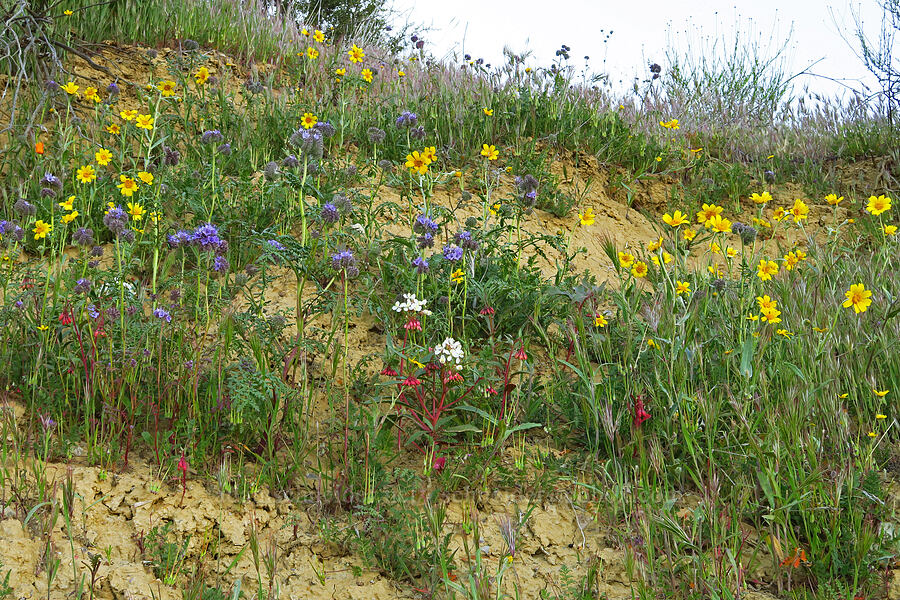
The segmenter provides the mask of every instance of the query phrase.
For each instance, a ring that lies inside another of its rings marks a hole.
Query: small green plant
[[[167,585],[174,586],[181,576],[185,571],[185,563],[190,536],[179,542],[171,531],[172,523],[167,521],[164,525],[151,528],[143,541],[144,554],[150,562],[155,575]]]

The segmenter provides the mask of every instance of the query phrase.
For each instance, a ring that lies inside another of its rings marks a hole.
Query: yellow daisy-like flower
[[[620,251],[618,254],[619,263],[621,267],[628,269],[632,266],[635,260],[635,256],[629,253]]]
[[[637,278],[642,278],[647,276],[648,272],[648,268],[647,264],[642,261],[636,261],[631,270],[632,275]]]
[[[754,203],[762,205],[772,201],[772,195],[767,191],[765,191],[761,194],[753,193],[750,198]]]
[[[144,129],[149,131],[153,129],[154,119],[151,115],[147,114],[145,115],[138,115],[135,119],[135,126],[138,128]]]
[[[789,271],[801,261],[793,251],[784,256],[784,263],[785,269]]]
[[[112,154],[108,149],[100,148],[95,154],[95,159],[98,164],[102,166],[107,166],[112,158]]]
[[[350,50],[348,50],[348,55],[351,62],[356,63],[362,62],[365,55],[362,49],[355,44],[354,43]]]
[[[497,160],[499,156],[499,152],[494,145],[483,144],[481,155],[491,161]]]
[[[866,311],[872,302],[871,298],[872,294],[872,290],[866,290],[862,283],[851,285],[849,290],[845,293],[846,299],[842,304],[843,307],[848,308],[852,307],[857,315],[858,314]]]
[[[502,203],[498,202],[493,204],[493,205],[489,207],[489,212],[490,212],[492,216],[497,216],[500,210],[501,204]]]
[[[201,66],[194,74],[194,78],[197,85],[202,85],[206,84],[210,76],[209,70],[205,66]]]
[[[722,213],[723,207],[712,204],[703,203],[701,210],[697,214],[697,222],[705,225],[711,218]]]
[[[892,236],[896,235],[898,229],[896,225],[886,225],[883,229],[885,235],[888,236]]]
[[[889,394],[890,390],[887,389],[883,390],[873,389],[873,393],[877,396],[880,397],[884,397],[888,394]]]
[[[66,9],[65,11],[64,9],[64,15],[67,16],[71,16],[73,13],[74,12],[70,9]]]
[[[781,313],[781,311],[775,308],[765,308],[760,311],[761,315],[760,320],[767,323],[774,324],[781,322],[779,316]]]
[[[659,125],[667,129],[671,129],[675,130],[680,129],[678,119],[673,119],[664,122],[660,121]]]
[[[722,266],[717,263],[716,264],[710,265],[707,268],[709,272],[717,277],[723,277],[723,271]]]
[[[398,70],[398,77],[401,78],[405,77],[406,73],[404,71],[400,70]]]
[[[665,213],[663,216],[663,221],[668,225],[672,227],[678,227],[689,222],[687,215],[683,214],[680,210],[676,210],[673,214]]]
[[[318,121],[316,116],[309,112],[305,112],[301,119],[301,124],[303,128],[308,130],[315,126]]]
[[[834,205],[835,206],[839,204],[844,200],[843,196],[838,197],[837,194],[831,193],[833,194],[828,194],[825,198],[826,202],[830,205]]]
[[[777,301],[773,299],[768,295],[756,297],[757,304],[762,311],[762,309],[777,308]]]
[[[593,225],[595,221],[595,216],[592,207],[587,207],[584,212],[578,215],[580,225],[584,226],[588,226]]]
[[[413,172],[417,172],[421,175],[427,174],[429,161],[418,151],[414,151],[407,155],[405,166]]]
[[[608,325],[608,321],[604,315],[598,313],[594,317],[594,323],[595,327],[602,328]]]
[[[760,318],[760,316],[756,314],[752,313],[751,313],[744,319],[748,320],[753,321],[758,321]]]
[[[316,42],[320,43],[324,43],[325,39],[325,35],[322,31],[318,29],[314,31],[313,38]]]
[[[131,216],[134,221],[141,221],[146,212],[145,208],[139,203],[127,202],[127,213]]]
[[[876,432],[872,431],[870,431],[867,435],[869,436],[867,437],[873,438],[877,437],[877,436]]]
[[[779,207],[775,209],[773,216],[773,220],[779,222],[783,220],[788,213],[783,207]]]
[[[175,82],[170,80],[166,80],[161,82],[156,86],[162,97],[171,97],[175,95],[176,88],[177,86]]]
[[[84,97],[96,103],[102,102],[98,92],[97,88],[91,87],[87,87],[84,92]]]
[[[795,335],[794,333],[789,331],[785,329],[777,329],[776,332],[777,335],[780,335],[786,338],[790,338],[790,337]]]
[[[366,68],[361,71],[361,75],[366,82],[368,83],[372,83],[373,79],[373,73],[370,69]]]
[[[72,222],[76,218],[79,216],[79,211],[75,210],[63,216],[62,215],[61,220],[64,224],[68,224]]]
[[[308,36],[310,35],[308,30],[305,28],[303,28],[301,32],[303,36]]]
[[[70,81],[61,87],[63,91],[70,95],[77,95],[79,88],[75,83]]]
[[[887,418],[887,415],[879,413],[875,415],[875,418],[878,420],[883,420]]]
[[[647,346],[651,348],[655,348],[658,347],[658,346],[654,340],[652,339],[648,339],[647,342]]]
[[[647,247],[648,252],[655,252],[661,248],[663,243],[663,238],[659,237],[657,240],[651,243]]]
[[[828,328],[822,328],[815,326],[814,325],[813,330],[817,333],[824,333],[828,331]]]
[[[58,203],[59,207],[66,211],[72,211],[74,208],[74,202],[76,197],[73,195],[68,197],[65,201]]]
[[[808,218],[809,209],[807,205],[800,199],[796,199],[794,204],[788,212],[791,214],[795,223],[798,223],[803,220]]]
[[[771,228],[772,226],[769,222],[764,219],[754,217],[753,220],[754,224],[758,226],[758,227],[767,228]]]
[[[730,258],[735,258],[739,252],[734,248],[730,246],[726,248],[726,255]]]
[[[338,68],[335,70],[335,74],[340,77],[342,77],[346,75],[346,69],[344,68]]]
[[[757,275],[763,281],[771,280],[773,276],[777,274],[779,269],[778,265],[774,261],[761,259],[758,266]]]
[[[682,231],[682,236],[685,241],[691,242],[696,237],[697,233],[694,229],[688,228]]]
[[[137,117],[138,113],[136,110],[120,110],[120,116],[123,120],[128,121],[132,121]]]
[[[116,135],[120,134],[121,130],[119,126],[119,125],[112,123],[114,124],[111,124],[106,127],[106,131],[111,134]]]
[[[79,168],[76,173],[76,178],[80,183],[84,184],[89,183],[97,179],[96,171],[92,165],[86,165]]]
[[[456,269],[451,275],[451,279],[454,283],[459,284],[465,282],[465,273],[460,269]]]
[[[728,219],[717,214],[706,221],[704,225],[709,228],[714,232],[719,233],[727,233],[731,232],[732,222]]]
[[[690,282],[676,281],[676,288],[675,290],[677,295],[687,294],[691,294]]]
[[[145,171],[140,171],[137,175],[142,182],[147,185],[152,185],[154,178],[153,174]]]
[[[37,220],[33,229],[34,235],[34,239],[36,240],[45,238],[53,229],[53,225],[42,220]]]
[[[885,212],[889,211],[892,207],[890,198],[884,195],[876,196],[872,195],[868,200],[866,210],[875,216],[878,216]]]
[[[484,115],[489,116],[493,116],[493,109],[488,108],[484,107],[483,110]]]
[[[306,51],[306,54],[309,59],[314,60],[318,58],[319,54],[318,50],[312,47],[308,47]]]
[[[422,150],[421,154],[427,161],[429,165],[436,161],[437,156],[436,155],[436,146],[426,147]]]
[[[122,195],[127,197],[131,197],[139,188],[135,180],[125,175],[120,175],[120,181],[121,183],[116,186],[119,188]]]

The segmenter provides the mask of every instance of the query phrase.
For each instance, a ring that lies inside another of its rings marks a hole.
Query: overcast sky
[[[789,70],[799,72],[820,60],[810,71],[859,88],[859,79],[873,86],[873,80],[853,51],[856,43],[853,11],[860,15],[872,39],[876,39],[882,16],[877,0],[777,0],[728,1],[696,0],[690,2],[666,0],[559,0],[552,2],[528,0],[393,0],[394,7],[407,15],[410,20],[434,28],[425,36],[432,54],[438,57],[466,52],[497,65],[501,59],[504,44],[516,51],[532,50],[531,64],[545,66],[552,62],[556,50],[564,43],[571,47],[572,62],[580,69],[587,54],[592,71],[609,73],[616,84],[628,87],[635,75],[645,76],[648,61],[665,65],[665,49],[670,43],[676,47],[697,46],[703,37],[734,39],[734,27],[739,27],[744,35],[759,38],[763,48],[770,47],[773,52],[791,35],[787,54]],[[833,95],[842,89],[840,85],[819,77],[802,77],[797,82],[813,91]],[[853,49],[841,36],[855,44]]]

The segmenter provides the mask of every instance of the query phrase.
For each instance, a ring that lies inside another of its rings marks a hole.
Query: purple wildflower
[[[425,274],[430,270],[430,266],[427,260],[422,257],[417,257],[412,261],[412,265],[416,270],[417,274]]]
[[[327,203],[322,206],[321,213],[322,218],[323,222],[328,223],[336,223],[339,219],[339,213],[336,206],[331,203]]]
[[[455,244],[451,244],[449,245],[445,245],[443,249],[443,255],[446,260],[453,262],[461,260],[463,256],[463,249]]]
[[[170,313],[166,310],[162,308],[158,308],[153,311],[154,317],[171,324],[172,318]]]

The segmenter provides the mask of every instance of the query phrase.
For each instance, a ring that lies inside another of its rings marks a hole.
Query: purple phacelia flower
[[[171,324],[172,318],[171,314],[166,310],[162,308],[158,308],[153,311],[154,318],[155,317],[158,319],[166,322]]]
[[[417,257],[412,261],[412,265],[415,269],[418,274],[425,274],[430,270],[430,266],[427,260],[422,257]]]
[[[321,207],[321,215],[323,222],[328,224],[337,222],[339,219],[339,213],[336,206],[331,203],[327,203]]]
[[[463,249],[455,244],[450,244],[443,247],[443,255],[446,260],[453,262],[461,260],[463,256]]]

